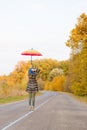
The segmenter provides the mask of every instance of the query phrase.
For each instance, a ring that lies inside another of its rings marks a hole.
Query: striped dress
[[[29,92],[37,92],[38,90],[38,84],[36,78],[37,74],[31,74],[33,75],[29,75],[29,79],[27,85],[26,91]]]

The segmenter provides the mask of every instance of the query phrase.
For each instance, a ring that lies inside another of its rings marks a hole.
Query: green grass
[[[28,98],[28,94],[20,96],[10,97],[0,98],[0,104],[4,104],[14,102],[24,100]],[[40,95],[42,93],[38,92],[36,96]]]
[[[0,100],[0,104],[3,104],[13,102],[23,100],[27,98],[27,95],[23,96],[21,96],[9,97],[1,98]]]

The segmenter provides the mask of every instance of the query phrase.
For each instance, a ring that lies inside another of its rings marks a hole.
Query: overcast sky
[[[41,52],[44,55],[41,57],[34,57],[34,59],[37,58],[41,59],[44,58],[50,58],[58,60],[64,60],[69,59],[70,51],[70,50],[65,44],[69,37],[70,31],[74,28],[76,23],[77,23],[77,19],[82,13],[86,13],[87,15],[87,1],[85,0],[1,0],[0,3],[0,75],[7,74],[9,74],[14,69],[16,64],[20,61],[24,60],[30,60],[30,57],[22,56],[21,53],[22,52],[29,49],[33,48]]]

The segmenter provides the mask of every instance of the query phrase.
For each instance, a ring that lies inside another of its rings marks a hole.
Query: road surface
[[[59,93],[55,92],[45,92],[45,93],[37,97],[36,98],[36,106],[34,112],[30,111],[29,112],[28,100],[12,103],[5,105],[0,105],[0,130],[87,130],[87,105],[78,101],[72,97],[64,93],[60,92]]]

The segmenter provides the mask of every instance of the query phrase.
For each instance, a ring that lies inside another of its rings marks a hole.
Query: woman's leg
[[[29,106],[33,105],[31,104],[32,100],[32,92],[29,92]]]
[[[32,105],[34,109],[35,103],[35,98],[36,92],[32,92]]]

